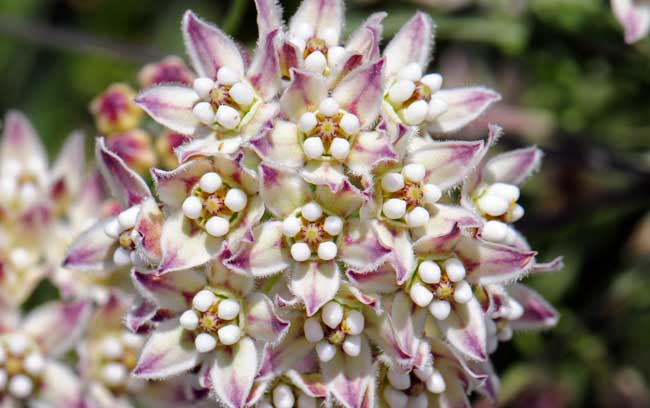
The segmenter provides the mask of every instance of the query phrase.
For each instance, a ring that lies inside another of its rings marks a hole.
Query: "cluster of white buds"
[[[524,216],[524,210],[522,206],[516,203],[520,195],[519,188],[515,185],[497,182],[478,190],[478,193],[475,198],[475,202],[478,209],[487,220],[484,225],[481,232],[481,237],[489,241],[511,245],[515,242],[516,238],[515,231],[507,225],[517,221]]]
[[[315,36],[315,30],[313,26],[308,23],[304,22],[297,26],[289,39],[303,54],[305,70],[319,74],[327,74],[329,70],[340,62],[345,53],[344,48],[338,45],[337,38],[337,32],[333,29],[326,29],[320,35],[320,37]]]
[[[222,344],[227,346],[237,343],[243,334],[240,325],[240,317],[241,307],[239,301],[225,296],[215,294],[213,290],[207,288],[200,291],[192,298],[192,309],[185,311],[180,317],[180,324],[184,329],[195,333],[195,348],[201,353],[206,353],[216,348],[218,340]]]
[[[123,211],[116,217],[109,221],[105,226],[104,231],[109,237],[118,241],[118,246],[113,254],[113,262],[118,266],[126,266],[137,262],[137,255],[135,248],[136,237],[137,231],[134,230],[140,210],[140,205],[135,205]]]
[[[424,260],[419,264],[415,278],[412,282],[409,291],[410,296],[414,303],[421,307],[428,307],[431,314],[438,320],[443,320],[447,318],[451,311],[451,307],[450,300],[462,304],[469,302],[473,295],[471,284],[464,280],[466,273],[463,263],[458,258],[449,258],[442,262],[438,262],[430,260]]]
[[[100,362],[99,375],[102,382],[112,389],[124,388],[129,378],[129,374],[136,365],[138,356],[144,341],[142,337],[136,334],[124,331],[125,332],[104,336],[100,341],[100,351],[101,355]]]
[[[386,376],[388,383],[384,388],[383,393],[383,397],[390,407],[401,408],[409,407],[418,408],[424,408],[428,407],[427,391],[433,394],[442,394],[446,389],[446,384],[440,372],[430,365],[427,365],[422,368],[416,369],[410,372],[403,371],[398,368],[391,367],[387,371]]]
[[[205,229],[207,233],[215,237],[224,237],[230,230],[231,221],[246,208],[248,201],[248,196],[244,191],[238,188],[232,188],[224,183],[220,175],[214,172],[208,172],[201,177],[197,185],[195,185],[191,193],[184,201],[182,205],[183,214],[188,218],[194,221]]]
[[[295,407],[300,408],[316,408],[320,405],[316,398],[310,396],[304,393],[295,387],[283,382],[280,382],[275,385],[270,393],[270,400],[268,399],[261,402],[257,405],[261,408],[291,408]]]
[[[316,112],[310,111],[303,113],[299,120],[299,128],[304,135],[303,148],[305,156],[309,159],[320,159],[325,155],[339,161],[345,160],[349,153],[351,145],[360,128],[359,118],[354,114],[341,111],[338,102],[334,99],[329,97],[321,101]]]
[[[45,358],[36,345],[26,337],[20,334],[13,333],[3,336],[0,340],[0,396],[5,392],[17,399],[27,399],[35,390],[41,381],[41,376],[45,368],[46,363]]]
[[[343,219],[335,215],[325,215],[320,205],[315,202],[310,202],[301,207],[298,213],[290,215],[283,220],[283,233],[291,244],[290,251],[292,257],[295,261],[300,262],[309,260],[315,252],[318,260],[327,261],[334,259],[337,255],[338,249],[335,239],[343,231]]]
[[[258,97],[253,87],[236,71],[225,66],[219,69],[216,81],[206,77],[197,78],[193,84],[193,88],[199,98],[192,111],[200,122],[211,127],[215,126],[223,130],[234,130],[239,126],[246,115],[252,108]]]
[[[316,351],[320,360],[324,362],[330,361],[336,354],[339,344],[345,353],[350,356],[358,356],[361,350],[361,334],[365,326],[365,319],[363,315],[360,311],[347,307],[336,301],[331,301],[324,305],[320,313],[320,317],[314,316],[306,319],[303,327],[306,340],[311,343],[316,343]]]
[[[385,98],[402,120],[409,125],[420,125],[426,121],[433,121],[448,110],[448,104],[442,99],[435,96],[435,93],[439,91],[442,85],[443,78],[440,74],[432,73],[423,76],[422,70],[419,64],[415,63],[410,63],[402,68],[399,72],[398,78],[393,84],[388,87]]]
[[[422,184],[425,177],[425,168],[420,164],[411,163],[404,166],[401,173],[391,171],[384,174],[381,179],[381,189],[384,194],[384,201],[382,207],[382,211],[384,216],[392,220],[396,220],[405,219],[407,225],[413,228],[420,227],[426,224],[430,217],[429,212],[426,207],[428,205],[433,205],[441,198],[441,192],[439,188],[432,184]]]

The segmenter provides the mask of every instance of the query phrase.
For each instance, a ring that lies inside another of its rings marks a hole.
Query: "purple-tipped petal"
[[[357,272],[361,273],[377,269],[379,265],[383,264],[391,253],[390,249],[386,248],[380,244],[373,230],[368,226],[358,220],[350,220],[347,224],[341,237],[338,244],[339,248],[338,257],[347,266],[353,269]]]
[[[222,138],[213,132],[208,135],[196,138],[188,142],[178,146],[174,149],[174,153],[180,163],[184,163],[193,159],[209,157],[221,154],[231,155],[238,151],[242,143],[242,138],[240,134]]]
[[[131,307],[124,317],[124,326],[130,331],[134,333],[139,333],[148,331],[151,327],[151,320],[156,315],[158,308],[155,304],[147,300],[140,300],[140,302]]]
[[[162,227],[164,221],[162,212],[154,199],[148,199],[141,204],[141,206],[134,229],[135,234],[135,247],[142,259],[149,265],[157,265],[160,261],[162,256],[160,242]]]
[[[367,60],[372,61],[379,59],[380,55],[380,48],[379,50],[383,28],[382,24],[383,19],[387,16],[387,12],[377,12],[368,17],[355,32],[351,34],[345,47],[347,51],[353,52],[364,56]]]
[[[355,213],[361,206],[367,197],[354,185],[348,179],[344,179],[341,184],[334,189],[329,186],[323,185],[317,186],[314,195],[319,204],[325,209],[333,213],[346,218]]]
[[[51,180],[63,180],[65,191],[70,195],[75,195],[81,188],[86,168],[85,149],[85,138],[82,132],[76,131],[71,134],[65,141],[55,161],[51,171]]]
[[[322,76],[305,71],[294,69],[290,69],[291,81],[288,87],[281,96],[280,101],[282,110],[293,122],[298,121],[301,115],[308,110],[314,110],[327,95],[327,86],[325,80]]]
[[[278,120],[272,128],[266,130],[256,138],[251,140],[249,143],[254,150],[264,161],[280,166],[292,168],[297,168],[303,165],[304,161],[304,156],[303,149],[299,141],[298,128],[294,123],[280,120]]]
[[[646,36],[650,31],[650,5],[639,1],[631,0],[611,0],[611,5],[615,16],[624,29],[625,35],[625,43],[631,44]]]
[[[151,171],[156,188],[157,195],[162,203],[170,210],[176,210],[180,209],[184,200],[190,193],[193,188],[204,174],[212,170],[212,165],[210,160],[206,159],[196,159],[184,163],[173,170],[169,171],[160,170],[155,168]]]
[[[253,86],[264,100],[270,100],[277,94],[281,86],[281,75],[280,66],[277,49],[281,31],[276,29],[261,39],[256,50],[255,56],[247,73],[247,77]]]
[[[429,257],[433,257],[451,253],[454,247],[460,238],[461,236],[461,230],[456,223],[449,232],[438,235],[432,234],[428,234],[421,237],[413,244],[413,248],[417,256],[424,258]]]
[[[553,327],[557,324],[559,317],[559,313],[541,296],[536,292],[529,288],[521,284],[513,284],[507,288],[509,295],[524,308],[524,314],[518,319],[510,322],[510,326],[516,330],[536,330],[547,329]]]
[[[63,266],[74,270],[94,272],[108,272],[116,268],[112,258],[117,245],[116,241],[108,236],[104,231],[106,225],[115,218],[109,218],[94,224],[84,232],[72,243],[68,249],[67,256],[63,262]]]
[[[206,23],[198,17],[191,11],[188,10],[183,17],[182,22],[182,31],[186,49],[195,70],[200,77],[208,77],[216,80],[217,73],[221,67],[225,66],[237,72],[242,76],[244,73],[244,62],[240,52],[235,42],[216,26]]]
[[[230,258],[223,262],[227,267],[244,274],[248,273],[256,277],[262,277],[271,275],[287,269],[291,264],[291,260],[288,254],[282,230],[282,223],[278,221],[270,221],[260,225],[253,230],[253,242],[245,244]]]
[[[408,230],[404,229],[395,229],[388,226],[377,221],[373,221],[373,228],[381,245],[391,249],[392,253],[388,260],[395,270],[398,285],[402,284],[410,278],[415,269],[415,257],[413,251],[410,235]]]
[[[134,285],[143,297],[154,303],[159,307],[167,309],[173,312],[182,312],[190,307],[193,296],[206,286],[207,280],[204,274],[198,271],[191,269],[160,275],[162,276],[133,270],[132,276]]]
[[[210,372],[212,387],[220,401],[230,408],[243,408],[246,404],[247,399],[253,385],[259,359],[257,350],[253,340],[247,337],[243,337],[238,343],[231,347],[226,347],[220,348],[215,352],[216,357]]]
[[[216,287],[220,287],[228,290],[242,297],[244,297],[249,294],[255,285],[255,281],[251,276],[238,273],[233,273],[233,271],[225,267],[226,259],[232,256],[232,251],[231,253],[226,244],[224,248],[217,258],[208,264],[206,269],[210,283]]]
[[[365,293],[390,293],[397,290],[398,286],[396,280],[396,274],[393,267],[390,264],[386,263],[374,270],[366,272],[359,272],[352,270],[346,271],[346,275],[353,286],[358,288]]]
[[[500,182],[518,185],[522,183],[534,172],[539,168],[542,156],[542,151],[533,146],[527,148],[515,150],[495,156],[486,163],[485,172],[488,179],[493,182]]]
[[[290,37],[295,37],[297,29],[303,24],[307,24],[313,28],[315,37],[323,39],[331,39],[333,43],[327,46],[333,46],[338,45],[339,40],[344,21],[344,4],[343,0],[303,0],[300,6],[292,18],[289,25],[289,33]]]
[[[397,161],[399,158],[386,134],[382,132],[361,132],[357,137],[349,153],[347,160],[347,164],[349,169],[353,174],[364,177],[369,180],[372,178],[371,172],[378,164],[389,161]]]
[[[319,373],[302,373],[292,369],[287,371],[285,374],[297,388],[298,388],[305,394],[313,398],[327,398],[329,392],[321,374]]]
[[[313,262],[305,262],[297,263],[294,267],[290,287],[291,292],[301,299],[305,306],[306,312],[308,316],[314,315],[321,307],[335,296],[338,290],[340,283],[340,275],[338,266],[335,261],[321,263]]]
[[[155,121],[168,128],[176,132],[186,135],[192,135],[195,131],[199,123],[192,111],[194,105],[198,100],[198,96],[195,91],[190,88],[179,85],[162,85],[149,88],[141,92],[133,101],[152,117]]]
[[[177,320],[173,319],[164,322],[160,324],[147,340],[143,348],[136,366],[132,374],[136,377],[146,379],[162,379],[188,371],[198,365],[200,361],[200,356],[195,347],[191,334],[180,326]]]
[[[428,313],[426,309],[419,307],[412,302],[405,292],[397,292],[393,298],[389,317],[394,335],[394,342],[399,346],[399,352],[405,352],[410,356],[416,357],[422,339],[422,335],[424,331],[424,326]],[[392,350],[392,355],[396,358],[400,357],[396,350]],[[402,367],[406,369],[411,367]]]
[[[252,293],[247,297],[246,302],[247,307],[246,316],[246,331],[253,339],[264,342],[271,343],[277,343],[281,341],[285,335],[289,327],[289,322],[282,319],[276,314],[272,302],[266,295],[259,293]]]
[[[432,50],[435,25],[429,16],[422,12],[417,12],[400,30],[387,45],[384,52],[384,56],[386,60],[386,75],[393,76],[397,74],[401,68],[410,63],[418,63],[423,69],[426,68]]]
[[[257,375],[257,380],[270,379],[285,372],[307,356],[313,350],[314,346],[305,339],[302,319],[296,319],[291,324],[285,337],[280,344],[274,346],[268,345],[265,348],[262,359],[260,369]]]
[[[275,216],[282,219],[309,201],[311,196],[309,186],[297,172],[293,170],[272,166],[264,163],[259,166],[260,182],[260,194],[264,201],[266,208]]]
[[[531,273],[537,273],[556,272],[561,270],[564,268],[564,264],[563,257],[559,256],[548,262],[542,263],[534,263]]]
[[[268,33],[274,30],[282,27],[282,10],[278,0],[255,0],[255,2],[257,13],[257,22],[259,34],[259,38],[263,38]]]
[[[529,251],[523,251],[505,246],[471,238],[463,237],[459,241],[455,248],[455,252],[465,266],[467,273],[467,278],[471,283],[488,284],[510,282],[514,281],[528,273],[532,267],[536,253]]]
[[[2,137],[0,144],[0,173],[7,176],[14,177],[16,169],[16,163],[26,170],[32,171],[36,172],[35,176],[44,176],[48,165],[47,155],[43,146],[37,134],[30,121],[21,112],[12,110],[7,113],[5,117],[4,127]]]
[[[476,298],[472,298],[467,304],[451,303],[452,307],[451,314],[444,320],[438,321],[438,325],[450,344],[464,355],[473,360],[485,361],[487,359],[486,330],[484,315],[480,305]]]
[[[384,59],[380,60],[358,69],[348,76],[333,91],[332,96],[340,105],[342,109],[357,116],[360,122],[362,129],[368,127],[375,121],[379,114],[381,107],[381,102],[383,94],[382,82]]]
[[[126,165],[124,161],[115,154],[106,148],[103,138],[98,138],[96,143],[96,157],[98,166],[113,196],[118,199],[124,209],[140,203],[145,200],[152,197],[148,187],[144,180],[136,173]]]
[[[475,120],[489,108],[493,103],[498,102],[501,98],[500,94],[490,89],[483,87],[465,87],[467,88],[444,89],[435,93],[435,97],[444,101],[448,107],[447,111],[427,126],[430,133],[450,133],[458,130]]]

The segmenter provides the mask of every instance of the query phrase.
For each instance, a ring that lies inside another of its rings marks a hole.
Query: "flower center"
[[[316,349],[319,359],[324,362],[331,360],[335,355],[339,346],[342,348],[345,353],[351,356],[355,356],[359,355],[361,346],[361,334],[365,326],[365,320],[363,314],[359,311],[343,305],[335,301],[330,301],[320,310],[320,317],[314,316],[306,319],[303,328],[307,340],[311,343],[316,343]]]
[[[42,374],[46,365],[45,357],[43,356],[35,343],[26,337],[20,334],[7,334],[0,337],[0,398],[4,392],[17,399],[22,400],[27,398],[33,394],[34,390],[38,388],[42,382]]]
[[[345,49],[338,45],[338,40],[336,31],[332,29],[328,29],[316,36],[314,27],[307,23],[302,23],[292,31],[290,40],[302,53],[304,61],[304,67],[309,71],[327,76],[332,70],[342,59],[345,54]]]
[[[134,228],[136,224],[138,216],[140,212],[140,205],[135,205],[123,211],[107,223],[104,228],[105,234],[116,241],[118,245],[113,254],[113,262],[118,266],[126,266],[135,262],[136,255],[135,248],[136,232]]]
[[[427,406],[427,391],[434,394],[440,394],[446,390],[446,385],[441,373],[432,366],[429,365],[419,369],[417,368],[409,372],[403,371],[397,367],[388,369],[387,374],[388,383],[385,387],[382,394],[389,406]]]
[[[100,353],[98,372],[99,377],[102,382],[115,393],[120,393],[126,391],[128,380],[129,382],[129,373],[135,368],[141,348],[143,344],[143,338],[136,334],[128,332],[124,332],[105,336],[100,341],[99,347]]]
[[[524,209],[521,205],[517,204],[520,194],[519,188],[515,185],[497,182],[489,185],[484,185],[477,190],[473,197],[474,203],[481,214],[487,221],[484,225],[481,231],[481,237],[488,241],[510,245],[514,244],[516,239],[516,235],[513,229],[507,224],[517,222],[524,214]]]
[[[291,256],[295,261],[302,262],[310,259],[328,261],[334,259],[338,252],[338,248],[335,242],[336,237],[341,233],[343,226],[343,219],[335,215],[328,216],[324,214],[322,208],[316,202],[312,202],[305,205],[296,212],[298,213],[288,216],[283,222],[283,232],[290,245]],[[312,256],[316,253],[316,257]]]

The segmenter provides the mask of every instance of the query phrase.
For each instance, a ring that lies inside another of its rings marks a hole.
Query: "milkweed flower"
[[[636,42],[646,36],[650,31],[650,5],[640,0],[611,0],[611,5],[614,15],[623,27],[625,36],[625,42],[629,44]]]

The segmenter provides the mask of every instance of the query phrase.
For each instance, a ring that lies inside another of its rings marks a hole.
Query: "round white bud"
[[[123,384],[128,378],[128,373],[126,368],[123,364],[117,363],[107,363],[102,369],[102,376],[104,380],[107,383],[114,386]]]
[[[342,218],[335,215],[331,215],[326,218],[323,225],[324,229],[328,234],[332,236],[336,236],[340,234],[343,228],[343,222]]]
[[[199,319],[198,315],[192,310],[187,310],[180,316],[179,321],[180,325],[186,330],[191,331],[195,330],[198,327]]]
[[[344,324],[347,329],[347,333],[351,335],[356,335],[361,334],[365,326],[365,320],[364,316],[360,311],[356,310],[350,310],[347,314]]]
[[[23,367],[28,374],[36,376],[42,373],[45,367],[46,363],[44,358],[39,352],[35,352],[28,355],[25,359],[23,363]]]
[[[432,184],[425,184],[423,187],[423,195],[424,201],[428,204],[434,204],[438,202],[442,195],[441,191],[436,185]]]
[[[401,392],[390,386],[386,386],[383,392],[383,396],[389,407],[394,408],[406,408],[408,401],[408,397],[405,393]]]
[[[399,76],[401,79],[405,79],[413,81],[419,81],[422,77],[422,70],[421,65],[415,62],[412,62],[401,68],[399,72]]]
[[[390,368],[387,373],[387,377],[391,386],[398,390],[406,390],[411,386],[410,373],[394,368]]]
[[[192,303],[193,307],[197,310],[203,312],[207,311],[214,303],[216,300],[216,296],[211,290],[203,289],[196,294],[193,298]]]
[[[415,283],[411,288],[409,293],[411,298],[414,303],[421,307],[425,307],[429,305],[433,298],[433,293],[426,287],[420,283]]]
[[[410,98],[415,90],[415,84],[409,80],[404,79],[398,81],[389,88],[388,97],[390,101],[396,104],[400,104],[404,102]]]
[[[284,384],[280,384],[274,388],[272,394],[273,404],[275,408],[290,408],[294,407],[295,401],[295,397],[291,389],[288,385]]]
[[[430,101],[428,106],[427,119],[429,121],[434,121],[448,110],[448,104],[440,98],[434,97]]]
[[[141,348],[144,343],[144,340],[142,336],[134,333],[128,332],[123,332],[122,335],[122,339],[123,343],[132,348],[137,349]]]
[[[230,345],[234,344],[238,342],[241,336],[241,330],[238,325],[233,324],[229,324],[219,329],[217,333],[220,341],[222,343],[225,345]]]
[[[348,156],[350,149],[350,143],[346,139],[336,137],[332,142],[329,149],[329,152],[331,156],[338,160],[344,160]]]
[[[301,213],[304,218],[310,221],[315,221],[319,219],[322,215],[323,211],[319,204],[315,202],[311,202],[304,205],[301,210]]]
[[[324,70],[327,65],[327,60],[324,54],[320,51],[314,51],[307,56],[304,61],[305,67],[308,71],[319,74],[322,74]]]
[[[337,114],[339,110],[339,105],[337,101],[330,97],[326,97],[319,105],[319,112],[326,116],[333,116]]]
[[[329,327],[333,329],[337,328],[341,322],[343,318],[343,309],[342,305],[335,301],[331,301],[323,306],[321,313],[321,318],[325,324]]]
[[[215,118],[215,114],[213,109],[210,103],[205,101],[197,103],[193,108],[192,111],[195,117],[202,123],[206,125],[212,125]]]
[[[182,207],[182,211],[184,215],[188,218],[193,219],[197,219],[201,215],[202,211],[202,203],[200,198],[195,196],[188,196],[183,202]]]
[[[113,239],[117,239],[119,236],[121,231],[119,223],[117,219],[113,217],[104,227],[104,233],[109,237]]]
[[[466,274],[465,268],[463,264],[459,259],[455,258],[450,258],[445,260],[443,264],[446,273],[450,281],[454,282],[458,282],[464,278]]]
[[[442,88],[443,78],[439,73],[432,73],[423,76],[419,81],[428,87],[431,93],[435,93]]]
[[[341,118],[340,123],[339,121],[340,126],[344,131],[348,135],[354,135],[358,133],[360,128],[360,122],[357,116],[353,114],[349,113],[345,113]]]
[[[251,86],[243,82],[239,82],[234,84],[229,91],[230,96],[240,107],[245,108],[249,106],[254,100],[255,94]]]
[[[505,242],[506,245],[514,245],[517,240],[517,235],[514,229],[509,227],[507,231]]]
[[[410,398],[409,399],[408,408],[427,408],[429,407],[428,400],[426,393],[427,392],[422,392],[417,395]]]
[[[520,190],[516,185],[498,182],[491,185],[488,189],[489,194],[494,194],[504,198],[509,201],[517,201],[520,196]]]
[[[246,193],[242,190],[237,188],[232,188],[227,191],[224,201],[225,205],[233,212],[240,212],[246,207],[247,203],[247,197]]]
[[[322,341],[316,344],[316,350],[319,360],[323,362],[327,362],[331,360],[336,354],[337,350],[335,346],[326,341]]]
[[[411,163],[404,166],[402,170],[402,174],[405,179],[415,183],[420,182],[423,180],[426,174],[426,170],[424,166],[420,164],[416,163]]]
[[[303,149],[305,156],[309,159],[318,159],[323,155],[324,151],[324,146],[320,137],[315,136],[305,139],[303,145]]]
[[[330,241],[322,242],[318,245],[317,251],[318,257],[323,260],[328,261],[333,259],[336,257],[338,250],[337,246],[334,242]]]
[[[136,223],[138,215],[140,211],[140,206],[133,206],[122,212],[118,215],[118,221],[122,230],[125,230],[134,227]]]
[[[311,249],[306,243],[302,242],[295,242],[291,247],[290,252],[293,259],[298,262],[302,262],[308,260],[311,255]]]
[[[405,218],[408,226],[412,228],[416,228],[424,226],[428,222],[430,217],[429,212],[425,208],[421,207],[416,207],[408,213]]]
[[[240,116],[239,112],[235,109],[227,105],[220,105],[217,111],[216,115],[216,119],[218,123],[222,126],[227,129],[234,129],[239,124],[240,120]]]
[[[240,78],[240,74],[236,71],[226,66],[222,66],[217,73],[217,80],[220,84],[227,85],[232,85],[236,83]]]
[[[310,38],[314,35],[314,27],[309,24],[305,22],[303,22],[298,25],[295,30],[294,34],[296,37],[301,39],[306,40]]]
[[[218,308],[218,314],[217,312],[219,318],[225,320],[232,320],[236,318],[239,314],[241,308],[239,302],[231,299],[224,299],[219,303]]]
[[[196,350],[200,353],[205,353],[211,351],[216,347],[217,343],[216,339],[211,335],[207,333],[201,333],[196,336],[195,341],[195,346]]]
[[[316,399],[316,398],[310,396],[303,393],[301,393],[298,398],[297,405],[298,408],[318,408],[318,403]]]
[[[31,379],[27,376],[23,374],[18,374],[13,376],[9,382],[8,390],[10,394],[19,399],[23,399],[27,397],[32,393],[34,384]]]
[[[449,315],[451,311],[451,307],[450,303],[444,300],[434,300],[429,306],[429,311],[433,317],[439,320],[445,320]]]
[[[345,353],[350,356],[355,357],[359,355],[361,350],[361,336],[357,335],[347,335],[343,343],[342,347]]]
[[[201,99],[209,97],[211,92],[214,88],[215,84],[211,78],[204,77],[200,77],[195,79],[193,83],[193,89]]]
[[[291,215],[283,220],[282,228],[283,226],[283,234],[288,237],[292,237],[296,236],[301,229],[302,225],[301,221],[296,217]]]
[[[505,326],[502,330],[498,332],[497,337],[499,341],[504,342],[511,340],[511,339],[513,335],[513,331],[511,327],[509,326]]]
[[[398,219],[403,217],[406,211],[406,203],[404,200],[392,198],[383,203],[382,209],[385,216],[390,219]]]
[[[317,124],[318,120],[316,116],[313,112],[307,112],[303,113],[300,118],[298,125],[301,131],[308,133],[312,131]]]
[[[504,214],[508,210],[509,204],[507,200],[500,196],[492,194],[486,194],[479,199],[477,203],[478,208],[484,213],[494,217],[499,216]]]
[[[6,343],[9,353],[14,356],[22,356],[25,352],[29,346],[29,340],[24,336],[20,334],[15,334],[6,339],[7,343]]]
[[[230,225],[229,221],[224,218],[216,216],[212,216],[206,223],[205,226],[207,233],[215,237],[222,237],[226,235],[229,231]]]
[[[121,267],[131,264],[131,251],[121,247],[118,247],[114,252],[112,258],[113,262],[116,266]]]
[[[335,66],[341,61],[345,54],[345,50],[343,47],[339,46],[335,46],[328,49],[327,58],[329,67],[333,67]]]
[[[520,319],[523,315],[525,311],[523,307],[520,303],[516,301],[511,299],[509,303],[509,311],[507,317],[510,320],[516,320]]]
[[[214,172],[209,172],[204,174],[200,177],[199,184],[200,188],[205,192],[210,194],[218,190],[222,185],[222,179],[218,173]]]
[[[435,262],[428,260],[424,260],[426,261],[421,262],[418,268],[418,274],[421,280],[426,283],[431,284],[435,284],[440,282],[441,276],[441,269],[439,265]]]
[[[426,101],[423,100],[419,100],[412,103],[406,108],[402,110],[403,118],[406,124],[411,125],[420,125],[426,119],[428,112],[428,105]]]
[[[381,180],[381,185],[382,189],[386,192],[395,192],[401,190],[404,186],[404,179],[402,175],[398,173],[394,172],[389,172],[384,174]]]
[[[112,336],[105,339],[102,343],[102,352],[103,356],[109,359],[117,359],[122,355],[124,350],[122,342],[117,338]]]
[[[472,289],[468,282],[463,280],[457,283],[454,288],[454,300],[460,304],[464,304],[470,301],[473,295]]]
[[[481,230],[481,237],[485,240],[498,243],[502,242],[506,239],[509,227],[508,225],[500,221],[492,220],[484,224]]]
[[[311,343],[316,343],[322,340],[324,336],[324,332],[319,320],[315,317],[310,317],[305,320],[303,327],[304,332],[306,340]]]
[[[510,222],[515,222],[522,218],[525,212],[523,207],[521,205],[517,204],[516,204],[509,215],[508,220]]]
[[[425,365],[418,367],[413,368],[413,372],[418,378],[424,382],[431,376],[434,370],[434,369],[431,363],[425,363]]]

